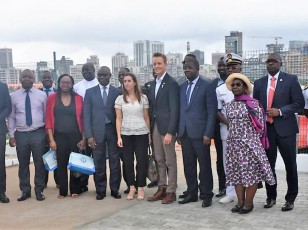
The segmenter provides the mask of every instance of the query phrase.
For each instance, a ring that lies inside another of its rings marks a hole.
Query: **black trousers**
[[[217,119],[216,122],[215,127],[214,142],[217,156],[216,167],[218,178],[219,187],[219,191],[220,191],[226,188],[226,179],[223,161],[223,150],[221,137],[220,132],[220,123]]]
[[[149,145],[148,134],[143,135],[129,135],[131,136],[122,135],[123,147],[123,157],[125,164],[125,169],[127,180],[128,186],[142,187],[146,186],[146,179],[148,168],[148,156],[147,149]],[[134,161],[136,155],[136,175],[135,177]]]
[[[292,135],[285,137],[280,137],[276,132],[274,125],[267,123],[267,132],[270,144],[270,148],[266,152],[267,156],[273,172],[274,176],[276,180],[275,166],[277,157],[277,146],[280,152],[280,153],[285,165],[286,172],[286,176],[288,188],[285,198],[286,201],[294,202],[297,196],[298,192],[298,179],[296,157],[296,135]],[[266,184],[267,198],[276,199],[277,195],[277,184],[273,185]]]
[[[99,140],[96,140],[97,144],[93,151],[93,155],[96,172],[94,174],[94,180],[97,194],[105,193],[107,185],[106,166],[106,149],[108,149],[109,164],[110,174],[109,185],[111,191],[118,191],[120,187],[121,177],[121,172],[120,159],[119,150],[117,144],[117,138],[116,131],[115,127],[111,124],[107,124],[105,127],[105,136],[103,141],[99,143]],[[108,148],[105,147],[108,146]]]
[[[125,163],[122,149],[119,149],[120,158],[122,162],[122,172],[123,178],[127,186],[128,188],[129,186],[127,182],[127,178],[125,170]]]
[[[30,176],[30,172],[29,168],[31,152],[32,154],[35,170],[34,185],[35,183],[35,192],[39,193],[43,191],[45,187],[45,178],[46,172],[43,161],[42,156],[45,150],[46,137],[45,133],[44,128],[40,128],[30,132],[23,132],[15,131],[16,147],[17,155],[19,163],[19,169],[18,173],[19,177],[19,186],[21,191],[27,193],[31,193]]]
[[[6,140],[6,133],[0,133],[0,194],[6,192],[6,173],[5,162],[5,158]]]
[[[79,133],[61,133],[55,132],[54,136],[56,144],[57,144],[57,152],[56,150],[58,168],[59,184],[60,188],[59,189],[59,195],[63,196],[67,196],[68,194],[68,171],[67,166],[69,161],[69,157],[71,152],[79,152],[79,150],[77,146],[77,143],[82,139],[82,135]],[[73,172],[71,170],[70,173],[70,178],[69,185],[70,193],[73,194],[80,194],[81,192],[80,177],[75,177]]]
[[[211,165],[210,149],[210,145],[203,145],[203,138],[196,139],[188,137],[186,131],[181,139],[182,149],[184,168],[184,172],[188,189],[187,190],[188,194],[194,196],[198,196],[198,190],[197,167],[197,160],[199,163],[199,181],[200,179],[199,187],[200,193],[204,194],[206,198],[213,198],[213,179]]]

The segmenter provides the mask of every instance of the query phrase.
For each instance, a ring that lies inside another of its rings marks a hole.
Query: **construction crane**
[[[275,43],[277,47],[278,41],[278,39],[282,39],[282,37],[276,36],[269,37],[257,36],[253,36],[249,38],[271,38],[275,39]]]

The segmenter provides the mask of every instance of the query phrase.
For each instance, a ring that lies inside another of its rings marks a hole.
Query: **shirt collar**
[[[163,76],[158,79],[157,77],[156,80],[156,84],[158,82],[162,82],[166,74],[166,72],[162,75]]]
[[[106,88],[105,89],[109,90],[110,84],[106,85],[106,86],[103,86],[100,84],[99,83],[100,89],[104,89],[104,87]]]
[[[275,76],[275,80],[277,80],[280,73],[280,71],[273,76],[274,78]],[[268,72],[268,79],[270,80],[272,77]]]

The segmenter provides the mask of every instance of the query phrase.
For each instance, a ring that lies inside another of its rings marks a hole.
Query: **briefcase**
[[[84,174],[91,175],[94,173],[95,173],[95,169],[94,162],[93,158],[79,153],[73,152],[71,152],[70,155],[69,159],[68,168],[69,170],[79,172]]]
[[[50,171],[54,171],[57,167],[57,162],[56,153],[55,151],[50,149],[49,151],[42,156],[44,164],[46,170]]]

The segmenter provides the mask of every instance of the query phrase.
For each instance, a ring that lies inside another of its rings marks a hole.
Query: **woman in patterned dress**
[[[227,88],[232,91],[234,95],[234,100],[229,103],[226,108],[226,114],[229,121],[229,134],[227,139],[226,158],[226,174],[227,184],[231,186],[235,186],[238,202],[236,206],[231,209],[232,212],[238,212],[242,214],[250,213],[253,209],[253,199],[256,192],[258,183],[262,181],[265,181],[272,185],[276,183],[263,146],[260,139],[264,133],[264,121],[264,114],[259,102],[248,95],[252,92],[252,87],[248,78],[242,74],[236,73],[229,76],[226,81]]]

